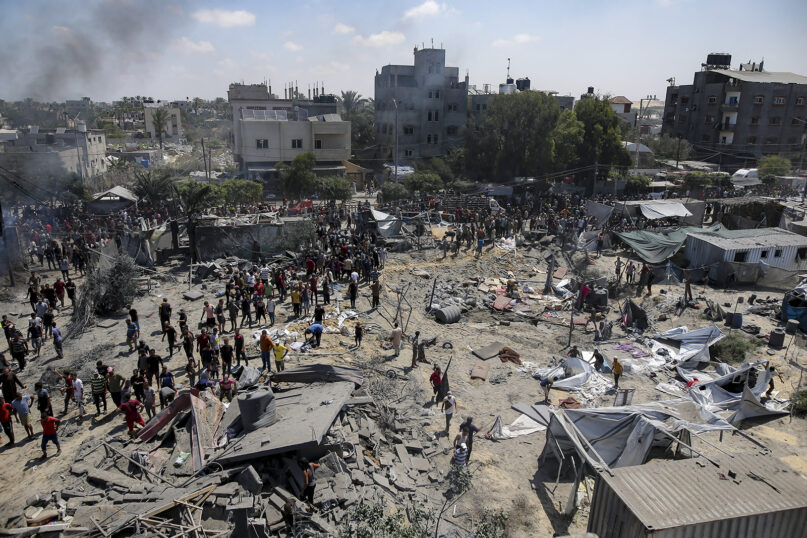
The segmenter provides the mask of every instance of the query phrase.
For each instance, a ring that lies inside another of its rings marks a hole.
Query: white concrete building
[[[6,167],[13,169],[25,177],[48,176],[58,176],[70,173],[78,174],[84,180],[103,173],[107,170],[105,134],[102,130],[88,130],[83,122],[78,122],[76,131],[63,128],[43,130],[34,125],[27,130],[18,130],[13,137],[10,131],[5,131],[0,144],[0,162]]]
[[[180,108],[158,101],[155,103],[143,103],[144,110],[145,129],[149,134],[152,139],[158,139],[159,137],[154,128],[153,114],[156,109],[163,109],[168,113],[168,117],[163,134],[163,139],[180,138],[183,136],[183,132],[181,114]]]
[[[296,99],[279,99],[270,95],[266,84],[248,85],[232,84],[228,93],[233,118],[232,137],[233,154],[242,171],[251,177],[271,178],[275,176],[278,163],[289,163],[298,155],[305,152],[312,152],[316,159],[315,172],[319,175],[344,175],[345,169],[343,162],[351,157],[351,125],[338,114],[339,104],[328,95],[318,95],[311,101]]]

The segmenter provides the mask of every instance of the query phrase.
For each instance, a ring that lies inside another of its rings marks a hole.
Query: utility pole
[[[395,110],[395,129],[394,152],[394,161],[395,181],[398,182],[398,118],[398,104],[397,99],[393,99],[393,102]]]
[[[680,149],[680,147],[682,135],[679,134],[678,137],[677,147],[676,160],[676,171],[679,167]]]

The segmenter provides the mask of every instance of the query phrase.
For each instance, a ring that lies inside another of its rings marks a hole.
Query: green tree
[[[453,179],[455,182],[458,178],[465,177],[465,166],[466,157],[465,148],[461,146],[457,146],[449,149],[444,158],[444,160],[449,167],[453,175]]]
[[[454,172],[447,162],[441,158],[435,157],[429,161],[429,169],[440,178],[443,185],[450,185],[454,182],[455,176]]]
[[[443,182],[438,174],[418,171],[405,177],[404,183],[407,189],[412,192],[418,191],[422,193],[433,193],[443,189]]]
[[[341,97],[343,108],[343,116],[349,119],[352,114],[361,110],[362,110],[367,101],[358,92],[351,90],[341,92]]]
[[[350,200],[353,194],[353,184],[348,178],[339,176],[318,177],[315,182],[316,186],[316,190],[321,199],[332,201],[345,201]]]
[[[777,176],[788,176],[791,172],[791,163],[789,159],[776,155],[769,155],[759,159],[758,164],[758,175],[765,183],[772,183]]]
[[[683,186],[687,189],[696,190],[705,188],[712,185],[713,182],[711,174],[699,172],[689,172],[682,177]]]
[[[168,173],[151,168],[134,171],[134,179],[133,192],[142,200],[146,201],[153,207],[160,205],[160,203],[172,198],[176,193],[176,180]]]
[[[644,140],[646,144],[653,152],[657,158],[678,159],[682,161],[688,160],[692,153],[692,145],[685,139],[680,139],[667,135],[663,135],[659,137],[655,137]]]
[[[198,218],[209,208],[220,204],[222,200],[222,196],[219,188],[211,185],[193,181],[189,181],[179,186],[178,191],[179,202],[187,218],[187,229],[190,246],[192,262],[199,261],[199,257],[196,244],[196,229]]]
[[[238,179],[231,179],[223,182],[220,186],[224,200],[227,204],[242,205],[261,200],[263,195],[263,184],[253,181]]]
[[[315,176],[313,169],[316,163],[316,158],[312,152],[307,152],[296,155],[290,165],[280,162],[277,166],[279,176],[278,185],[282,193],[291,199],[298,200],[312,191],[315,185]]]
[[[642,175],[628,174],[625,179],[626,180],[626,184],[625,188],[628,193],[641,193],[646,192],[652,182],[652,178],[646,175]]]
[[[467,168],[478,179],[490,178],[499,181],[509,181],[515,177],[540,175],[552,171],[553,165],[552,135],[560,113],[559,107],[553,98],[541,92],[533,91],[506,95],[496,95],[489,100],[486,117],[481,126],[472,125],[465,131]]]
[[[571,110],[565,110],[561,112],[557,125],[552,133],[553,151],[555,170],[568,170],[573,168],[577,165],[579,158],[578,149],[582,146],[585,132],[585,125],[577,119],[575,112]]]
[[[576,119],[582,123],[584,128],[583,142],[577,147],[578,159],[578,166],[590,166],[596,164],[603,166],[629,166],[632,161],[620,137],[621,128],[620,124],[621,120],[612,109],[607,98],[603,97],[590,97],[578,101],[574,109]]]
[[[390,202],[406,198],[408,197],[410,193],[404,185],[393,181],[386,181],[381,188],[381,197],[384,202]]]
[[[168,112],[162,108],[154,108],[152,111],[152,121],[155,133],[159,139],[160,148],[163,149],[163,135],[166,129],[168,122]]]

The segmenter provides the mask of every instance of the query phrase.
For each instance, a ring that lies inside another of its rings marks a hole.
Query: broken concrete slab
[[[263,484],[259,475],[252,465],[248,465],[237,477],[237,481],[245,490],[254,495],[259,494],[262,490]]]
[[[182,296],[186,299],[191,301],[195,301],[201,299],[205,295],[201,291],[197,290],[190,290],[182,293]]]
[[[421,472],[429,472],[433,468],[431,464],[426,458],[417,456],[412,456],[411,459],[413,468]]]
[[[377,472],[373,474],[373,481],[380,487],[385,491],[394,495],[396,491],[392,487],[387,478],[383,475]]]
[[[399,444],[395,446],[396,452],[401,462],[404,466],[409,467],[412,465],[410,456],[405,446]]]

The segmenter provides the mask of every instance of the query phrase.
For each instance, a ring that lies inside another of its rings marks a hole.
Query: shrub
[[[762,344],[757,340],[746,336],[740,333],[731,333],[722,340],[711,347],[711,351],[713,358],[728,363],[742,363],[745,359],[748,352],[752,351]]]
[[[793,414],[799,417],[807,416],[807,389],[803,389],[793,393],[791,397],[791,404],[793,408]]]

